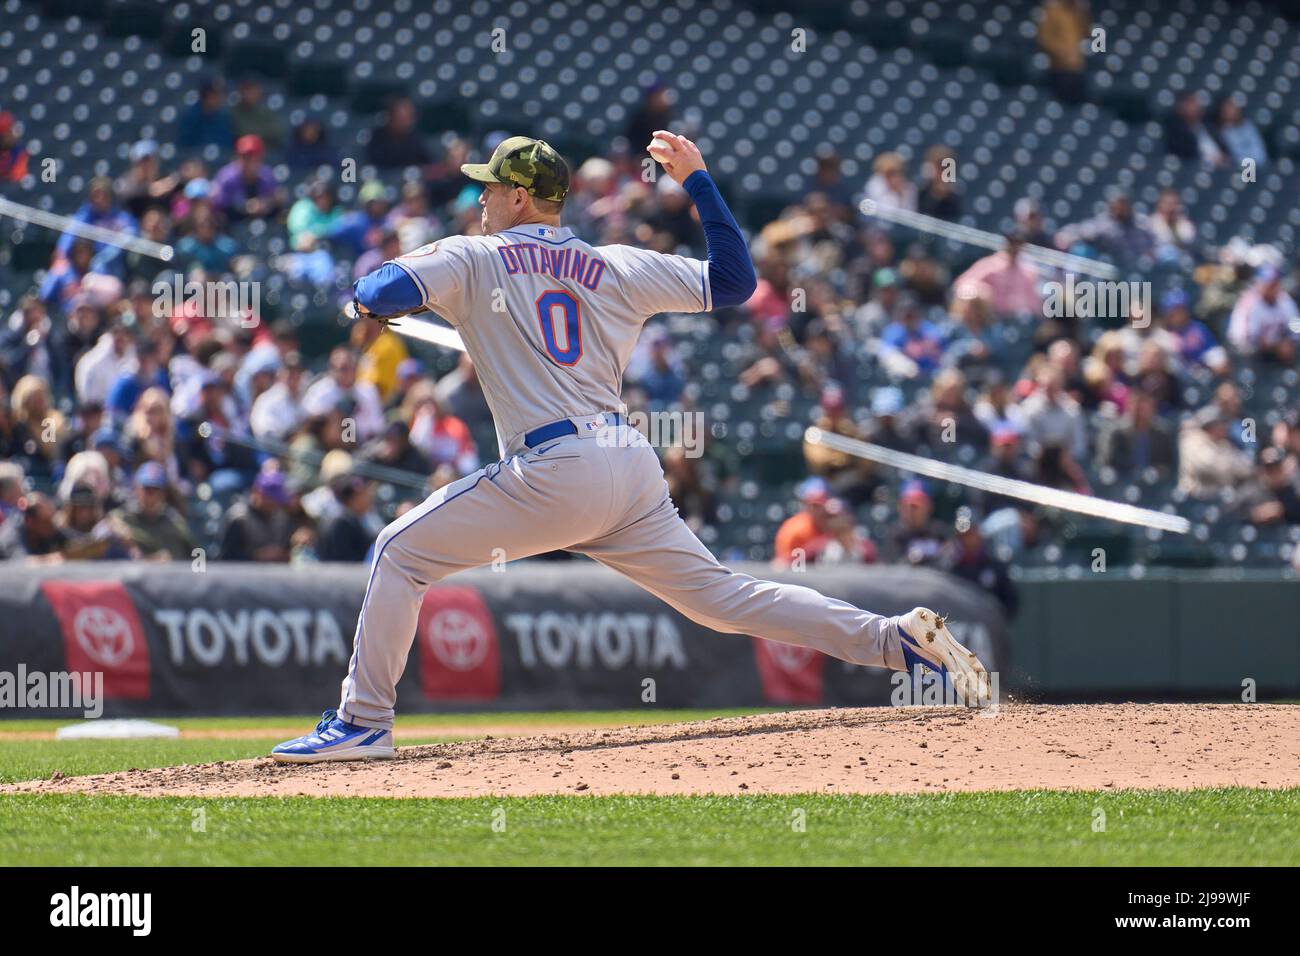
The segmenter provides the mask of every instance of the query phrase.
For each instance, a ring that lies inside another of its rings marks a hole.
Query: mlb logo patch
[[[536,229],[538,237],[549,239],[554,239],[559,234],[555,228],[546,226],[540,226]]]

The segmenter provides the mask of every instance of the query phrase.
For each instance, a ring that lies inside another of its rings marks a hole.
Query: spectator
[[[248,422],[255,438],[271,438],[275,441],[286,441],[302,424],[306,414],[303,410],[303,362],[297,352],[289,352],[281,361],[276,373],[276,382],[253,400]]]
[[[1003,478],[1020,481],[1033,481],[1033,473],[1023,453],[1019,433],[1011,428],[1003,426],[993,431],[989,438],[989,453],[979,464],[979,470]],[[988,491],[980,497],[979,502],[984,515],[989,515],[1003,508],[1023,506],[1020,500]]]
[[[1048,75],[1049,82],[1058,98],[1065,103],[1082,103],[1088,97],[1083,44],[1090,34],[1092,22],[1088,3],[1084,0],[1048,0],[1044,5],[1038,31],[1038,45],[1047,55],[1049,64]]]
[[[1257,273],[1254,285],[1241,296],[1232,311],[1228,329],[1228,340],[1236,350],[1246,356],[1270,360],[1289,366],[1296,361],[1296,340],[1300,333],[1300,314],[1292,297],[1281,288],[1281,276],[1276,268],[1270,265],[1261,267]]]
[[[196,266],[205,272],[218,276],[229,273],[238,247],[230,237],[218,232],[216,215],[211,212],[205,211],[195,216],[194,231],[180,240],[176,247],[176,262],[178,267],[187,271]]]
[[[263,102],[263,90],[259,82],[251,77],[245,77],[238,82],[235,102],[230,115],[235,139],[251,135],[260,139],[268,150],[277,153],[285,146],[285,127],[280,115]]]
[[[166,391],[158,387],[151,387],[142,393],[123,429],[123,441],[127,457],[137,466],[147,461],[155,461],[163,466],[172,485],[180,485],[177,454],[176,431]]]
[[[1264,138],[1253,122],[1245,117],[1240,99],[1235,96],[1224,96],[1217,104],[1214,111],[1215,135],[1227,155],[1239,169],[1247,162],[1252,162],[1256,168],[1267,164],[1269,156]]]
[[[866,439],[874,444],[900,451],[914,451],[915,445],[910,424],[903,421],[900,414],[904,411],[905,403],[901,390],[893,385],[874,390],[871,402],[871,419],[866,432]]]
[[[135,409],[137,401],[147,389],[157,388],[164,406],[168,400],[169,381],[165,364],[166,357],[161,354],[157,342],[145,339],[136,345],[134,368],[121,373],[108,392],[106,407],[115,422],[121,422]]]
[[[363,185],[357,196],[363,209],[347,213],[339,219],[325,236],[337,254],[355,260],[368,250],[376,247],[381,243],[390,206],[387,191],[381,182],[372,180]]]
[[[1019,436],[1024,430],[1024,422],[1021,410],[1014,400],[1012,392],[1001,375],[997,374],[989,377],[984,386],[984,390],[974,404],[973,409],[974,413],[990,434],[1000,430],[1009,430]]]
[[[867,502],[880,481],[873,463],[863,458],[832,449],[824,445],[811,443],[805,440],[803,447],[805,462],[811,474],[825,481],[829,491],[856,507]],[[813,425],[825,432],[855,439],[863,438],[861,429],[848,412],[844,394],[838,387],[830,387],[823,391],[820,406],[820,413]]]
[[[1042,278],[1036,266],[1020,256],[1025,242],[1023,236],[1015,233],[1007,233],[1003,250],[981,258],[956,279],[954,287],[958,295],[971,294],[985,298],[991,306],[995,318],[1000,320],[1012,316],[1024,315],[1037,316],[1042,314],[1043,300],[1041,289]]]
[[[466,423],[454,415],[447,413],[438,396],[436,388],[426,381],[411,387],[402,411],[402,420],[410,422],[409,434],[412,445],[426,456],[433,469],[449,468],[455,477],[470,474],[479,467],[478,453],[473,437]]]
[[[89,485],[77,484],[71,487],[64,506],[55,518],[63,540],[59,555],[60,560],[128,560],[131,556],[131,545],[110,522],[104,520],[103,501]]]
[[[134,217],[117,205],[112,181],[103,175],[92,179],[88,188],[87,200],[71,218],[75,222],[129,235],[135,235],[138,230],[138,224]],[[121,247],[101,242],[95,242],[92,247],[93,257],[86,271],[121,276]],[[77,237],[72,232],[64,232],[56,243],[55,264],[67,258]]]
[[[168,483],[165,469],[157,462],[150,461],[143,464],[136,471],[134,483],[135,489],[132,503],[111,512],[108,518],[113,533],[129,543],[133,556],[154,560],[191,560],[198,545],[184,517],[168,504]]]
[[[377,536],[377,530],[370,512],[372,499],[370,485],[365,479],[354,475],[342,475],[332,481],[329,487],[338,505],[321,522],[316,550],[319,560],[329,562],[361,562],[365,559]]]
[[[182,428],[178,430],[178,453],[184,478],[196,484],[208,483],[219,494],[240,491],[247,487],[250,475],[256,470],[255,456],[245,445],[227,440],[227,432],[238,436],[244,428],[237,406],[230,395],[230,383],[223,373],[204,368],[197,372],[198,400],[193,411],[185,416]]]
[[[696,215],[692,201],[686,191],[670,177],[665,175],[659,178],[656,185],[657,203],[645,215],[645,224],[649,231],[665,236],[664,251],[669,253],[681,250],[695,255],[704,252],[703,232]],[[649,232],[644,237],[649,240]]]
[[[56,556],[65,541],[65,536],[56,521],[56,508],[49,496],[38,492],[32,492],[25,495],[22,504],[22,517],[16,551],[10,557],[25,556],[33,560]]]
[[[1300,525],[1300,488],[1297,484],[1296,459],[1288,456],[1281,448],[1269,447],[1261,452],[1258,464],[1258,477],[1263,499],[1250,507],[1249,518],[1253,524],[1266,525],[1285,522],[1290,525]]]
[[[286,199],[283,189],[278,185],[271,167],[264,162],[265,150],[262,141],[256,136],[242,136],[235,144],[236,158],[218,171],[213,182],[215,194],[214,205],[231,222],[247,219],[268,219],[278,214],[285,204]]]
[[[374,271],[385,262],[391,261],[402,254],[402,245],[397,232],[391,229],[386,228],[382,235],[379,246],[368,250],[356,259],[352,274],[353,282]]]
[[[308,117],[294,128],[286,153],[286,163],[296,169],[318,169],[325,166],[337,167],[338,152],[330,145],[324,125],[318,118]]]
[[[1097,458],[1102,466],[1111,468],[1125,477],[1143,473],[1148,469],[1156,469],[1164,478],[1177,473],[1177,439],[1170,425],[1158,417],[1158,401],[1151,395],[1139,390],[1133,393],[1127,414],[1104,425],[1099,433]]]
[[[390,170],[416,166],[428,166],[434,159],[416,129],[417,113],[413,103],[408,97],[398,96],[390,101],[385,111],[382,124],[372,129],[367,153],[368,161],[381,170]]]
[[[76,239],[70,244],[67,258],[60,259],[53,263],[43,279],[38,293],[40,301],[46,305],[61,310],[66,308],[83,293],[83,282],[91,273],[94,250],[93,243],[87,239]]]
[[[197,149],[207,146],[215,146],[224,150],[229,148],[235,139],[231,116],[225,104],[225,88],[220,78],[210,78],[201,83],[197,102],[186,108],[181,114],[176,140],[178,146],[183,149]]]
[[[0,330],[0,380],[10,389],[22,376],[31,375],[48,382],[54,382],[60,361],[51,335],[52,325],[45,305],[37,296],[29,294],[21,298],[6,327]]]
[[[1177,99],[1174,110],[1166,122],[1165,132],[1167,152],[1186,160],[1200,160],[1204,165],[1218,169],[1227,168],[1230,157],[1226,150],[1220,146],[1204,121],[1201,100],[1197,93],[1189,91],[1183,94]]]
[[[426,477],[433,471],[429,457],[412,444],[409,425],[401,420],[394,420],[387,424],[382,435],[363,446],[358,455],[360,460]]]
[[[955,154],[947,146],[934,146],[927,150],[922,170],[923,184],[918,200],[918,211],[924,214],[951,221],[957,221],[961,215],[961,199],[956,187],[957,175]]]
[[[1037,201],[1027,196],[1016,201],[1013,208],[1014,230],[1023,240],[1025,244],[1050,248],[1053,244],[1050,233],[1046,230],[1042,213]]]
[[[992,554],[986,545],[980,525],[973,519],[970,509],[962,507],[957,513],[952,540],[948,542],[940,563],[947,572],[972,584],[994,597],[1006,613],[1008,620],[1015,618],[1019,605],[1018,591],[1011,579],[1007,565]]]
[[[387,214],[384,227],[397,235],[397,247],[399,251],[414,250],[421,247],[445,234],[445,229],[437,216],[430,212],[427,193],[423,185],[418,182],[408,182],[402,187],[398,204]],[[366,273],[358,271],[354,274],[358,277]]]
[[[876,563],[878,556],[876,546],[854,519],[854,513],[842,499],[832,497],[827,500],[825,507],[825,533],[810,540],[806,547],[806,563],[823,566],[836,565],[863,565]]]
[[[898,276],[894,269],[883,268],[875,271],[871,278],[871,286],[870,299],[855,313],[854,320],[857,334],[864,339],[876,338],[882,330],[893,322],[900,295]]]
[[[159,162],[158,145],[155,141],[146,139],[136,142],[130,150],[130,166],[126,174],[116,182],[115,193],[127,213],[139,221],[151,209],[167,210],[169,204],[169,198],[175,187],[175,178],[161,176]]]
[[[398,369],[410,356],[402,337],[375,321],[353,323],[350,335],[350,347],[360,355],[357,377],[360,382],[374,386],[380,397],[381,403],[385,403],[397,387]]]
[[[358,380],[357,358],[347,346],[338,346],[330,352],[328,372],[309,387],[304,395],[302,405],[308,415],[322,415],[337,407],[341,400],[349,400],[354,406],[355,441],[362,443],[378,435],[384,427],[383,403],[377,388],[369,382]]]
[[[1229,436],[1230,418],[1216,406],[1211,405],[1204,409],[1183,426],[1179,439],[1179,490],[1198,500],[1211,500],[1226,492],[1233,493],[1243,489],[1254,478],[1254,469],[1250,457],[1235,446]]]
[[[889,532],[892,560],[916,566],[936,566],[940,564],[948,539],[948,533],[944,526],[933,518],[933,502],[923,483],[914,480],[906,483],[901,489],[898,501],[899,518]]]
[[[1057,243],[1063,250],[1080,243],[1093,248],[1128,269],[1140,269],[1154,255],[1156,239],[1146,217],[1137,215],[1133,210],[1129,196],[1121,190],[1115,190],[1110,193],[1105,211],[1092,219],[1065,228],[1057,235]]]
[[[801,568],[807,561],[809,548],[814,546],[827,534],[829,517],[826,506],[830,499],[828,487],[820,477],[808,478],[796,491],[801,509],[783,522],[777,532],[774,545],[774,564],[778,567],[790,567]]]
[[[646,334],[648,356],[633,378],[649,399],[649,410],[661,411],[676,404],[680,400],[685,384],[680,368],[680,358],[675,354],[670,337],[659,327],[653,327]]]
[[[884,210],[898,209],[916,212],[918,200],[916,188],[907,178],[904,160],[898,153],[887,152],[878,155],[873,163],[873,173],[866,185],[866,198],[878,204]]]
[[[308,194],[297,200],[290,209],[286,223],[291,248],[298,251],[309,251],[316,246],[317,240],[327,238],[344,216],[344,211],[338,204],[333,186],[327,180],[315,180],[309,188]]]
[[[1155,251],[1158,258],[1167,261],[1176,259],[1179,254],[1194,254],[1197,237],[1196,228],[1185,212],[1177,190],[1165,189],[1159,195],[1154,213],[1150,222],[1156,245]]]
[[[164,264],[152,255],[138,249],[126,251],[123,257],[123,266],[124,280],[129,286],[144,282],[146,288],[151,287],[155,278],[176,274],[170,263]],[[172,223],[162,208],[155,207],[146,210],[140,222],[140,234],[142,238],[161,245],[171,244],[174,237]]]
[[[673,94],[667,86],[656,79],[646,86],[641,103],[628,119],[625,131],[629,151],[639,156],[651,140],[655,131],[671,129]]]
[[[111,389],[120,377],[133,371],[137,364],[135,344],[129,331],[121,321],[116,321],[99,338],[94,347],[85,353],[76,364],[75,379],[77,398],[82,402],[96,402],[106,406]]]
[[[474,435],[493,426],[493,420],[477,376],[477,372],[470,357],[466,354],[460,357],[456,369],[441,378],[436,384],[434,394],[440,408],[445,409],[446,413],[464,422]]]
[[[1041,462],[1047,449],[1056,449],[1063,453],[1062,466],[1072,471],[1078,468],[1072,463],[1084,460],[1087,450],[1087,434],[1085,421],[1080,405],[1063,390],[1064,374],[1057,368],[1048,365],[1039,372],[1034,392],[1020,404],[1027,436],[1034,445],[1034,456]],[[1077,480],[1071,483],[1077,485],[1083,483]]]
[[[0,560],[8,560],[23,556],[22,531],[23,519],[22,508],[25,491],[25,475],[21,465],[0,455]],[[0,404],[0,427],[4,424],[7,408]]]
[[[28,169],[29,154],[22,142],[16,122],[12,114],[4,111],[0,111],[0,182],[19,182],[27,175]]]
[[[944,365],[958,368],[974,373],[974,377],[982,378],[994,371],[993,364],[999,352],[1001,341],[998,330],[993,321],[988,301],[971,287],[959,288],[954,294],[948,321],[941,330],[946,345],[943,360]]]
[[[677,444],[663,450],[662,463],[669,495],[679,514],[696,533],[704,526],[716,525],[718,521],[716,496],[713,490],[716,486],[701,466],[699,457],[690,455],[685,445]]]
[[[934,323],[923,317],[919,304],[909,297],[900,300],[895,319],[883,331],[880,338],[882,351],[895,353],[895,365],[900,377],[926,377],[940,366],[945,344],[941,329]]]
[[[1226,350],[1218,344],[1213,334],[1205,323],[1192,318],[1188,306],[1188,296],[1180,289],[1174,289],[1166,293],[1162,299],[1163,328],[1170,340],[1175,353],[1187,367],[1203,367],[1218,375],[1226,375],[1230,369]]]
[[[287,509],[290,503],[290,495],[284,474],[277,471],[262,471],[255,480],[247,500],[234,503],[226,513],[220,538],[219,553],[222,560],[251,562],[288,563],[292,528]]]
[[[966,396],[967,384],[966,377],[958,369],[944,369],[936,375],[928,393],[921,402],[916,414],[931,450],[946,456],[950,448],[986,448],[988,438],[987,430],[975,414]]]
[[[848,222],[855,207],[854,196],[854,189],[843,175],[841,158],[834,148],[824,144],[816,152],[816,166],[813,189],[826,196],[836,216],[843,221]]]

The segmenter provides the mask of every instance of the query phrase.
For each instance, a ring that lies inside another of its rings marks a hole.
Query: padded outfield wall
[[[422,610],[408,668],[399,688],[399,709],[405,712],[447,710],[867,705],[888,703],[896,688],[883,670],[853,666],[805,650],[701,628],[612,572],[584,562],[567,564],[525,563],[459,575],[431,589]],[[325,565],[304,569],[213,564],[199,574],[186,565],[69,564],[50,568],[7,566],[0,578],[0,673],[103,672],[108,716],[302,713],[333,706],[351,653],[352,634],[367,579],[362,567]],[[1238,700],[1248,679],[1262,699],[1300,695],[1300,582],[1280,574],[1148,572],[1138,580],[1125,571],[1074,579],[1039,571],[1020,582],[1023,610],[1011,627],[989,596],[938,572],[876,566],[775,575],[887,614],[925,603],[949,614],[954,632],[998,672],[1001,693],[1052,699],[1197,696]],[[42,716],[32,711],[0,705],[0,718]]]

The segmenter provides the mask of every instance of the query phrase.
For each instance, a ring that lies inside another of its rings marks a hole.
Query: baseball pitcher
[[[377,540],[338,711],[327,711],[315,731],[273,748],[276,760],[305,763],[391,757],[396,686],[405,668],[424,594],[431,585],[458,571],[560,549],[582,553],[628,577],[694,621],[722,632],[746,634],[811,648],[853,663],[908,671],[923,665],[941,675],[968,706],[981,704],[989,686],[981,662],[953,638],[940,616],[923,607],[896,618],[877,615],[801,586],[763,581],[722,566],[678,517],[654,449],[618,415],[623,373],[646,318],[662,312],[701,312],[746,302],[757,280],[744,238],[712,180],[696,145],[684,137],[660,130],[649,152],[694,200],[707,239],[707,262],[620,245],[592,247],[560,224],[570,176],[565,162],[546,142],[516,135],[501,143],[487,163],[462,165],[464,174],[482,184],[482,235],[444,238],[389,261],[354,285],[356,312],[381,320],[424,310],[435,312],[457,329],[473,361],[498,432],[501,460],[441,489],[385,529]]]

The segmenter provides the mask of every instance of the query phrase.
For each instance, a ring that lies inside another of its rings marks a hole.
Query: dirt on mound
[[[151,796],[351,796],[440,797],[557,794],[897,793],[1018,789],[1185,788],[1219,786],[1283,787],[1300,785],[1300,707],[1284,705],[1004,705],[994,712],[973,712],[949,708],[869,708],[798,712],[400,748],[394,761],[286,766],[262,759],[37,781],[0,788],[0,792],[81,792]]]

